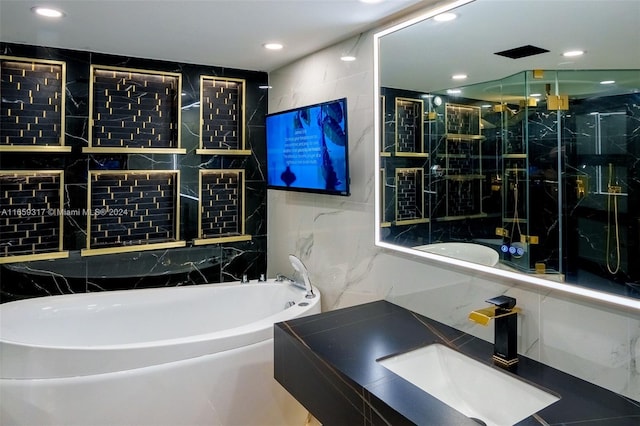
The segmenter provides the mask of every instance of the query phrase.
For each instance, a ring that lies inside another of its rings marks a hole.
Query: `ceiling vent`
[[[530,45],[524,45],[526,46],[517,47],[512,49],[506,50],[499,52],[494,53],[498,55],[513,59],[517,59],[535,55],[543,53],[549,52],[549,50],[534,46]]]

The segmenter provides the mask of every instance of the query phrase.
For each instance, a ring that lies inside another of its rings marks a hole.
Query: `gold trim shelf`
[[[247,156],[252,155],[252,150],[243,150],[221,149],[196,149],[196,154],[201,155],[230,155]]]
[[[0,152],[70,152],[72,148],[65,145],[66,63],[62,61],[46,60],[0,55],[0,71],[1,79],[0,90],[2,94],[0,134]]]
[[[153,250],[161,250],[175,248],[186,247],[186,241],[173,241],[175,242],[159,243],[153,243],[149,244],[114,247],[95,249],[81,249],[81,256],[85,257],[112,254],[133,252]]]
[[[458,134],[447,134],[446,133],[445,138],[451,140],[451,141],[455,141],[456,139],[461,140],[467,141],[472,140],[485,141],[486,137],[482,135],[478,135]]]
[[[245,127],[246,83],[245,79],[228,78],[209,76],[200,76],[200,126],[199,147],[195,154],[206,155],[251,155],[252,151],[246,148]]]
[[[453,221],[469,219],[475,219],[488,217],[489,216],[485,213],[481,213],[477,214],[469,215],[449,216],[445,216],[432,219],[439,222]]]
[[[60,170],[49,171],[43,170],[1,170],[0,175],[0,234],[2,238],[0,245],[0,264],[36,260],[55,259],[68,257],[68,252],[63,250],[64,198],[64,172]]]
[[[422,219],[401,220],[390,223],[389,226],[403,226],[417,224],[429,223],[430,219],[426,218],[422,218]]]
[[[180,172],[173,170],[102,170],[89,172],[87,194],[87,233],[86,248],[81,251],[81,256],[86,256],[179,247],[186,246],[185,241],[180,241],[180,199],[179,195],[180,181]]]
[[[408,158],[427,158],[429,157],[429,153],[424,153],[402,152],[381,152],[380,155],[382,157],[387,157]]]
[[[245,234],[245,171],[241,169],[200,169],[199,174],[199,203],[198,226],[198,238],[193,241],[193,245],[201,245],[252,240],[250,235]]]
[[[186,154],[187,152],[186,148],[119,148],[97,147],[83,147],[82,153],[95,154]]]
[[[90,117],[88,141],[89,146],[83,148],[83,153],[152,153],[185,154],[187,149],[181,149],[181,107],[182,75],[178,73],[96,65],[90,65],[89,104]]]

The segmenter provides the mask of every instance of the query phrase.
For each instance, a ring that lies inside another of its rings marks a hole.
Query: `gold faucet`
[[[494,322],[495,332],[495,336],[493,360],[496,365],[505,368],[510,369],[516,365],[518,361],[517,350],[517,314],[522,310],[516,306],[516,299],[511,297],[502,295],[486,300],[486,302],[494,305],[489,307],[472,311],[469,315],[470,320],[482,325],[487,326],[492,319]]]

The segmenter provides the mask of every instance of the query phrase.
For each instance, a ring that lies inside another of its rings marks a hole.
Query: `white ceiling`
[[[434,0],[386,0],[379,3],[369,4],[355,0],[0,0],[0,41],[72,49],[129,56],[261,71],[270,71],[323,48],[341,41],[373,27],[408,8],[430,4]],[[36,5],[46,5],[61,9],[67,14],[63,19],[53,20],[34,15],[30,8]],[[282,43],[286,47],[279,51],[266,51],[261,44],[272,41]]]
[[[384,36],[380,41],[381,86],[428,92],[502,79],[525,70],[635,70],[624,75],[608,76],[606,72],[596,73],[603,81],[612,77],[619,89],[640,91],[640,4],[640,0],[476,0],[455,10],[459,18],[449,22],[426,20]],[[518,59],[504,58],[493,53],[530,44],[549,50],[549,52]],[[563,94],[568,90],[578,95],[584,74],[573,73],[564,77]],[[585,50],[585,55],[575,58],[566,58],[561,55],[565,50]],[[453,81],[451,76],[458,73],[468,74],[468,79],[462,82]],[[522,94],[521,78],[513,82],[515,90]],[[494,93],[499,92],[494,85],[478,88]],[[589,93],[593,93],[592,81],[585,81]],[[474,98],[483,99],[482,93],[474,93]],[[567,78],[575,79],[568,88]],[[502,91],[507,82],[500,82]]]

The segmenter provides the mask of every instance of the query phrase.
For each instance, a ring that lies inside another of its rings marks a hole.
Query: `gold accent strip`
[[[512,308],[509,312],[497,315],[496,316],[496,311],[499,307],[493,306],[484,308],[472,311],[467,318],[470,320],[484,326],[488,325],[491,320],[504,317],[511,315],[517,314],[521,312],[521,308],[517,307]]]
[[[386,144],[386,95],[380,95],[380,130],[379,128],[380,134],[380,147],[385,150]],[[383,151],[380,156],[385,156]]]
[[[55,146],[51,145],[47,146],[40,146],[24,145],[26,146],[18,145],[11,145],[7,146],[0,146],[0,152],[55,152],[60,153],[67,152],[71,152],[72,148],[69,146]]]
[[[25,262],[43,260],[61,259],[69,257],[69,251],[60,251],[58,252],[44,253],[38,254],[20,255],[14,256],[0,257],[0,264],[14,263],[19,262]]]
[[[91,69],[92,73],[91,74],[93,77],[93,70],[108,70],[120,72],[133,72],[137,73],[164,76],[168,76],[180,78],[182,74],[180,73],[160,71],[150,70],[146,69],[132,68],[113,66],[102,65],[98,65],[92,64]]]
[[[89,146],[91,147],[83,147],[81,152],[86,153],[104,154],[111,153],[134,154],[185,154],[187,153],[186,148],[127,148],[95,147]]]
[[[82,152],[90,152],[84,149],[91,149],[93,142],[93,128],[95,124],[94,115],[94,88],[95,72],[96,66],[93,64],[90,65],[89,82],[89,88],[88,93],[89,97],[88,104],[88,134],[87,138],[88,144],[88,148],[83,146]],[[89,236],[87,232],[87,248],[89,245]],[[89,222],[89,218],[87,228],[90,229]],[[89,184],[88,189],[91,188]]]
[[[27,62],[35,62],[39,63],[48,64],[61,65],[65,63],[65,62],[57,60],[53,60],[33,58],[13,56],[4,55],[0,55],[0,60],[18,61]]]
[[[206,245],[213,244],[218,244],[231,242],[250,241],[253,236],[244,234],[243,235],[233,236],[220,237],[208,238],[198,238],[193,240],[193,245],[196,246]]]
[[[175,239],[180,241],[180,223],[181,225],[180,216],[181,209],[180,206],[180,201],[181,199],[180,194],[181,182],[180,184],[181,170],[175,170],[174,172],[176,176],[175,179],[175,185],[176,185],[174,194],[175,210],[175,221],[174,219]]]
[[[386,207],[386,169],[383,167],[379,169],[380,175],[380,188],[379,188],[381,196],[380,209],[379,214],[380,212],[380,219],[382,223],[381,226],[385,223],[390,223],[385,221],[386,219],[385,215]]]
[[[488,214],[484,213],[480,213],[480,214],[471,215],[449,216],[440,217],[435,220],[439,221],[451,221],[467,219],[471,219],[488,217]]]
[[[131,252],[154,250],[185,247],[186,245],[186,241],[177,241],[173,242],[159,243],[117,247],[112,247],[96,249],[81,249],[81,255],[82,257],[91,256]]]
[[[506,360],[496,355],[492,355],[492,359],[497,363],[501,365],[509,367],[514,365],[518,363],[519,359],[517,358],[510,360]]]
[[[393,222],[397,225],[409,225],[414,224],[429,223],[431,219],[426,218],[422,218],[422,219],[399,220]]]
[[[416,157],[423,158],[427,158],[429,157],[429,153],[421,153],[401,152],[396,152],[395,155],[395,157],[411,157],[418,158]]]
[[[380,152],[380,156],[383,157],[391,157],[392,155],[392,153],[390,152]]]
[[[97,171],[93,171],[89,170],[87,178],[87,201],[86,205],[87,207],[87,211],[90,212],[91,210],[92,188],[92,175]],[[84,250],[88,249],[91,245],[90,243],[91,239],[91,219],[92,215],[87,213],[86,218],[86,229],[85,236],[86,234],[85,246],[86,248]]]
[[[105,174],[105,175],[112,174],[127,174],[131,175],[138,174],[179,174],[180,170],[167,169],[169,170],[149,169],[127,169],[125,170],[89,170],[90,174],[100,175]]]
[[[486,139],[486,137],[481,135],[477,135],[457,134],[446,134],[445,136],[449,139],[473,140],[479,140],[481,141]]]
[[[64,171],[59,171],[60,176],[59,195],[60,211],[64,211],[65,206],[64,201],[65,188],[64,183]],[[59,213],[59,251],[63,252],[64,230],[64,215]]]
[[[202,199],[203,180],[204,170],[201,169],[198,174],[198,208],[197,227],[198,237],[202,236],[202,212],[203,208]]]
[[[196,154],[201,155],[251,155],[253,151],[244,149],[239,150],[229,149],[230,150],[222,149],[212,149],[200,148],[196,150]]]
[[[62,77],[61,96],[61,109],[60,113],[61,117],[61,123],[60,145],[65,147],[66,135],[66,62],[62,62],[62,74],[61,79]]]

